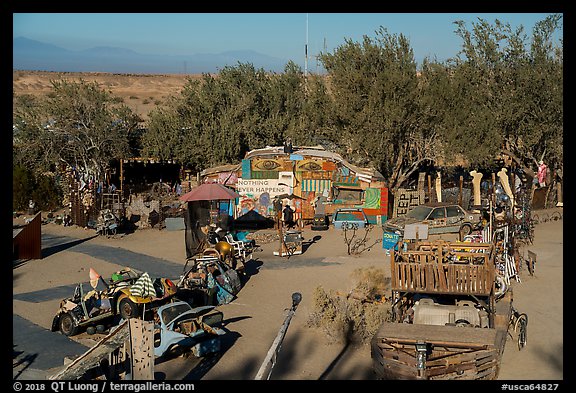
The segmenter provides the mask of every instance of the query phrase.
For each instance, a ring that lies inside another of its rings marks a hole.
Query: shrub
[[[353,341],[358,341],[364,343],[371,339],[385,321],[391,320],[391,305],[387,303],[384,293],[389,286],[390,281],[389,277],[384,277],[384,272],[380,269],[371,268],[367,269],[357,269],[353,274],[358,280],[356,287],[346,296],[333,291],[328,292],[320,286],[315,289],[313,295],[313,310],[307,318],[306,326],[319,329],[326,335],[330,342],[341,343],[347,343]]]
[[[30,198],[35,202],[38,209],[48,211],[53,210],[61,206],[62,197],[62,193],[55,181],[54,177],[42,174],[36,175],[28,169],[17,165],[13,167],[13,210],[20,211],[27,209]]]

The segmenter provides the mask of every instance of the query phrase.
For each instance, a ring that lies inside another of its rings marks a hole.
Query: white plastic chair
[[[225,240],[234,247],[235,250],[238,254],[244,261],[246,258],[246,250],[244,246],[243,242],[237,241],[233,238],[232,234],[226,234],[225,236]]]

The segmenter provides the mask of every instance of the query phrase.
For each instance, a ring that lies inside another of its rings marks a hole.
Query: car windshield
[[[420,205],[414,208],[408,212],[405,216],[411,218],[419,220],[425,220],[428,216],[432,209],[432,208],[425,206]]]
[[[185,303],[180,303],[162,310],[162,319],[166,325],[168,325],[177,317],[187,311],[191,310],[191,306]]]

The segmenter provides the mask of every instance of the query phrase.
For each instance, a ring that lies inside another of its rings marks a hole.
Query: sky
[[[292,60],[304,68],[306,64],[305,47],[309,48],[307,66],[311,69],[318,66],[315,56],[322,51],[332,52],[348,39],[360,43],[364,36],[375,38],[375,33],[382,25],[392,34],[402,34],[408,38],[418,64],[425,57],[437,58],[440,62],[456,56],[461,48],[462,41],[455,33],[454,20],[464,20],[468,30],[481,18],[492,24],[497,19],[514,27],[523,26],[529,38],[535,23],[544,19],[550,13],[335,13],[73,13],[13,13],[13,39],[21,36],[71,50],[83,50],[98,46],[108,46],[126,48],[143,54],[182,55],[205,53],[213,54],[233,50],[251,50],[281,59]]]

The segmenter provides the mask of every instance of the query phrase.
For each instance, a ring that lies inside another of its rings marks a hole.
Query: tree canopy
[[[239,162],[248,150],[282,144],[289,136],[295,145],[322,145],[341,154],[357,165],[374,167],[384,175],[393,189],[400,187],[416,172],[424,168],[461,162],[472,169],[497,164],[505,154],[529,175],[533,176],[539,160],[543,158],[552,169],[563,170],[563,47],[552,38],[561,25],[562,16],[555,14],[537,23],[530,37],[521,26],[515,29],[497,20],[493,25],[480,18],[470,29],[461,21],[455,21],[455,33],[462,41],[462,49],[455,58],[442,62],[426,58],[418,69],[409,40],[403,34],[391,34],[382,26],[372,37],[364,36],[360,43],[348,39],[331,53],[323,53],[319,56],[328,74],[305,76],[299,66],[289,61],[283,73],[269,73],[245,63],[225,67],[216,75],[204,74],[200,80],[189,79],[182,90],[150,113],[143,132],[137,116],[94,83],[53,81],[53,92],[46,97],[14,96],[14,162],[41,171],[61,161],[100,176],[111,160],[136,154],[176,160],[197,171],[214,166]]]

